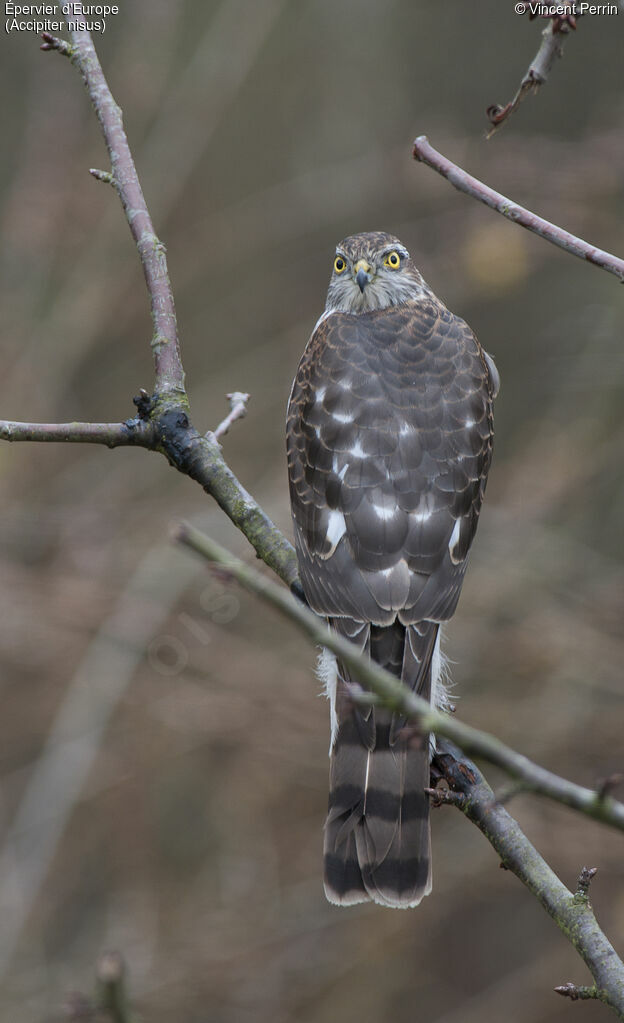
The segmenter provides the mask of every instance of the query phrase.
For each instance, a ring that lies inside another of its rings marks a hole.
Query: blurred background
[[[587,786],[623,767],[622,714],[624,291],[615,278],[550,246],[464,196],[410,156],[418,134],[492,186],[600,247],[623,254],[624,104],[621,63],[624,15],[582,18],[548,84],[489,142],[484,141],[487,105],[510,100],[536,51],[542,26],[494,0],[469,5],[462,0],[133,0],[95,41],[118,102],[158,234],[167,246],[194,422],[199,429],[214,428],[227,412],[226,391],[250,391],[249,415],[223,441],[232,469],[290,536],[283,436],[285,408],[296,365],[323,305],[335,244],[352,231],[384,229],[401,237],[439,297],[469,322],[501,370],[494,466],[462,599],[447,636],[459,713],[559,773]],[[551,991],[563,981],[589,982],[589,973],[536,901],[506,872],[483,837],[452,808],[434,812],[434,892],[417,911],[400,913],[369,906],[340,911],[324,902],[320,851],[327,794],[328,711],[314,674],[314,653],[287,624],[247,595],[225,587],[168,538],[172,521],[188,517],[250,561],[247,543],[196,485],[144,450],[4,443],[0,448],[1,495],[0,732],[0,978],[2,1017],[14,1023],[56,1020],[70,991],[90,989],[98,952],[115,946],[127,957],[134,1002],[149,1023],[425,1020],[435,1022],[602,1020],[609,1011],[600,1004],[571,1005]],[[120,421],[133,413],[132,394],[152,384],[149,311],[140,267],[116,196],[86,172],[108,160],[77,72],[28,32],[1,37],[1,191],[2,419]],[[517,797],[510,809],[565,883],[573,886],[583,864],[599,867],[591,896],[600,921],[621,955],[624,950],[624,864],[622,836],[542,800]]]

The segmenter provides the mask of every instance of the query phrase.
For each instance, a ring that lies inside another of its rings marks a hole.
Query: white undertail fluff
[[[445,713],[449,713],[452,707],[451,694],[453,683],[450,677],[449,662],[447,657],[441,649],[442,628],[440,628],[432,656],[431,665],[432,688],[431,695],[431,706]],[[337,676],[337,662],[336,657],[328,648],[322,648],[318,656],[316,672],[323,688],[323,692],[330,704],[330,735],[329,754],[331,754],[338,730],[338,720],[336,708]],[[435,753],[435,736],[431,736],[431,754]]]
[[[324,693],[330,704],[330,736],[329,755],[334,744],[338,728],[338,722],[336,708],[337,670],[337,662],[336,657],[328,648],[322,648],[317,660],[317,676],[322,684]]]

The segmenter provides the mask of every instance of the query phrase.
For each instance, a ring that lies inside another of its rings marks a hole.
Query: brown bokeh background
[[[494,467],[463,596],[447,639],[461,718],[490,730],[556,772],[588,785],[624,766],[622,713],[624,292],[616,279],[554,248],[465,197],[409,156],[417,133],[504,193],[608,250],[622,252],[624,148],[621,58],[624,15],[582,18],[547,86],[489,143],[484,142],[485,107],[510,98],[537,47],[540,25],[496,2],[404,0],[134,0],[95,40],[125,123],[156,229],[167,246],[194,420],[199,429],[213,428],[226,412],[225,392],[251,391],[250,411],[223,442],[232,469],[290,535],[283,434],[289,382],[324,299],[334,245],[349,232],[382,228],[401,236],[437,293],[471,324],[501,370]],[[459,813],[445,808],[434,813],[435,891],[417,911],[397,913],[370,906],[341,911],[325,903],[321,885],[321,833],[326,801],[328,714],[313,672],[314,654],[290,627],[254,600],[222,585],[168,539],[172,520],[188,517],[250,560],[248,545],[197,486],[145,451],[78,446],[0,445],[2,544],[0,639],[0,963],[2,1018],[17,1023],[55,1019],[68,990],[89,988],[98,952],[116,946],[127,958],[135,1003],[149,1023],[425,1020],[431,1023],[598,1021],[609,1011],[598,1003],[573,1006],[551,992],[556,984],[590,977],[554,924]],[[1,44],[2,129],[1,196],[2,419],[118,421],[132,414],[131,395],[152,384],[148,306],[138,260],[114,193],[86,173],[107,160],[85,92],[67,60],[39,52],[32,33],[12,33]],[[521,797],[509,804],[531,839],[569,886],[585,863],[599,868],[592,896],[599,919],[621,954],[624,949],[624,870],[622,837],[547,802]]]

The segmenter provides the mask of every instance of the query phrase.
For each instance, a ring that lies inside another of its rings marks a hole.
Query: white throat
[[[352,277],[342,281],[332,282],[328,292],[325,313],[340,312],[354,314],[375,311],[424,298],[431,294],[427,286],[418,282],[409,276],[384,279],[379,275],[372,279],[362,291]]]

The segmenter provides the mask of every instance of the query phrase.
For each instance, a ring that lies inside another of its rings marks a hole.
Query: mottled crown
[[[374,311],[430,296],[431,292],[410,257],[408,250],[398,238],[386,232],[366,232],[349,236],[341,241],[336,248],[336,256],[327,296],[326,313],[338,311],[355,314]]]
[[[371,232],[362,232],[345,238],[336,246],[336,252],[344,254],[355,261],[364,258],[373,258],[387,251],[395,249],[407,259],[409,259],[409,252],[400,240],[387,232],[375,231]]]

